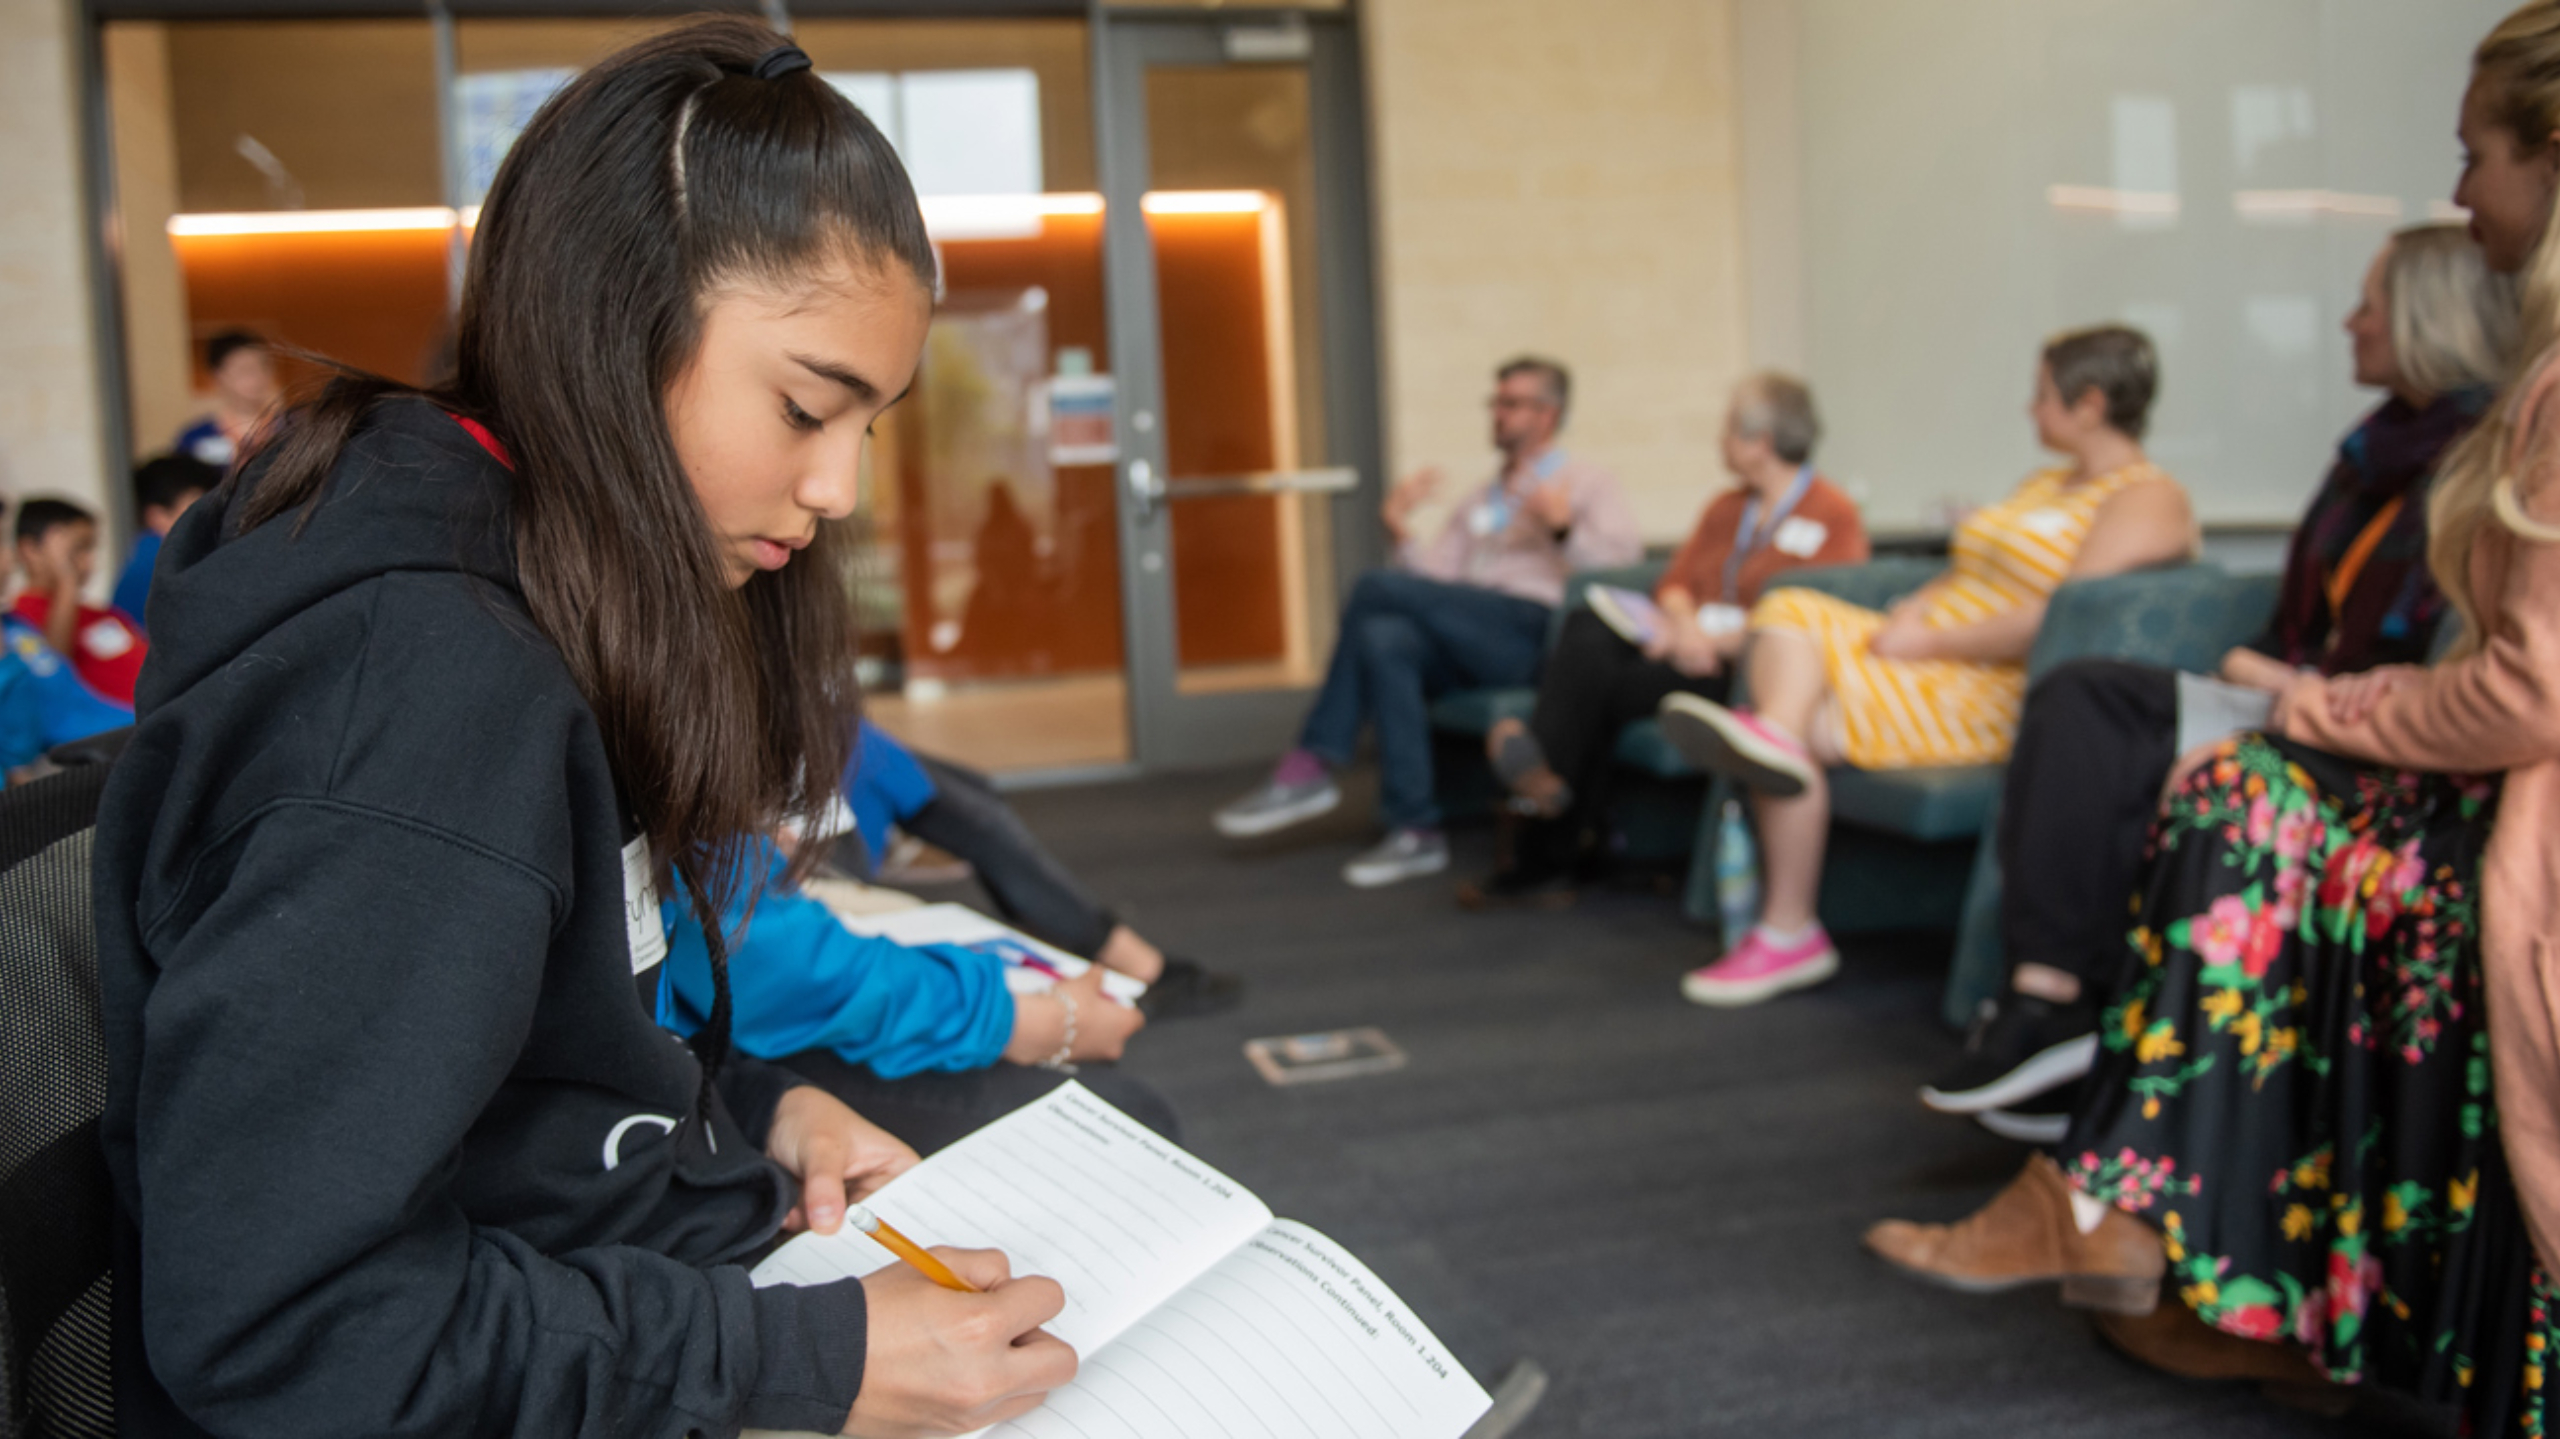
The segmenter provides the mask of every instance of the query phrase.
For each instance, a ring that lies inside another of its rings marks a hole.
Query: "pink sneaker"
[[[1802,794],[1815,777],[1814,765],[1804,746],[1775,726],[1747,711],[1731,709],[1696,695],[1675,692],[1662,702],[1657,717],[1664,738],[1692,763],[1709,772],[1730,776],[1749,788],[1783,798]]]
[[[1717,961],[1688,973],[1681,982],[1684,998],[1701,1005],[1724,1008],[1750,1006],[1788,991],[1817,985],[1836,975],[1840,959],[1826,932],[1816,923],[1800,941],[1782,948],[1770,942],[1758,926],[1740,944]]]

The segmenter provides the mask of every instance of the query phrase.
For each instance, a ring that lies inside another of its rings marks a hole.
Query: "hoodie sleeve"
[[[858,1284],[755,1291],[740,1267],[699,1268],[632,1246],[543,1253],[509,1232],[474,1226],[452,1189],[466,1137],[490,1110],[532,1027],[559,896],[540,875],[459,837],[360,806],[315,800],[272,805],[239,837],[220,892],[184,923],[140,915],[158,973],[142,1009],[147,1042],[133,1061],[145,1348],[156,1376],[182,1410],[213,1432],[271,1435],[655,1435],[840,1427],[860,1386],[866,1314]]]
[[[1015,1013],[1000,959],[952,946],[911,947],[847,931],[821,903],[796,892],[775,890],[761,896],[745,934],[735,942],[729,964],[734,1042],[748,1054],[773,1059],[822,1047],[889,1080],[927,1071],[964,1071],[994,1064],[1011,1038]],[[709,1013],[712,994],[707,947],[688,906],[671,901],[665,907],[673,922],[667,964],[675,1028],[689,1032]],[[742,901],[725,917],[732,925],[741,917]]]

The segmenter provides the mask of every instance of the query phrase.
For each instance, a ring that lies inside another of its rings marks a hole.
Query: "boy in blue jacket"
[[[761,889],[743,885],[721,921],[727,937],[733,1042],[744,1052],[794,1069],[921,1153],[929,1153],[1075,1077],[1142,1122],[1174,1138],[1176,1121],[1164,1100],[1141,1082],[1092,1065],[1117,1059],[1146,1016],[1104,993],[1100,965],[1044,994],[1010,993],[1000,958],[958,945],[909,945],[849,931],[817,900],[785,886],[786,857],[768,841],[753,855],[766,877]],[[660,993],[660,1021],[683,1035],[708,1023],[714,991],[710,953],[687,897],[678,892],[660,906],[670,945]]]

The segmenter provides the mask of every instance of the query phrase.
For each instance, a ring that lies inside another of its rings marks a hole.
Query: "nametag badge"
[[[90,655],[101,660],[112,660],[120,657],[133,649],[135,642],[133,636],[122,623],[111,617],[104,617],[94,622],[81,632],[80,639],[81,647]]]
[[[2074,525],[2074,517],[2066,510],[2046,508],[2029,511],[2021,515],[2017,522],[2021,527],[2045,539],[2051,540],[2061,536]]]
[[[1780,524],[1771,542],[1773,548],[1781,554],[1796,558],[1808,558],[1818,553],[1828,537],[1827,527],[1818,520],[1799,516],[1788,518]]]
[[[1743,607],[1711,601],[1701,606],[1697,618],[1700,631],[1711,636],[1719,636],[1741,631],[1746,627],[1747,614]]]
[[[800,842],[809,844],[822,843],[852,832],[858,828],[857,817],[840,794],[830,794],[818,812],[797,822],[797,831]]]
[[[1478,538],[1489,538],[1505,532],[1511,524],[1512,507],[1507,498],[1497,495],[1482,502],[1469,513],[1469,525],[1471,532]]]
[[[660,898],[654,879],[654,869],[646,835],[625,844],[622,850],[626,926],[634,975],[645,972],[667,958],[669,948],[661,917]]]

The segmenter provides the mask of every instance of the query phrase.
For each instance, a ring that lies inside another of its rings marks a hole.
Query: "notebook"
[[[2177,676],[2177,720],[2176,753],[2182,755],[2199,746],[2225,739],[2231,735],[2263,729],[2271,718],[2274,696],[2266,691],[2238,686],[2203,675],[2181,672]]]
[[[1279,1218],[1243,1187],[1072,1082],[927,1159],[864,1201],[887,1222],[918,1242],[1004,1250],[1016,1273],[1049,1275],[1065,1289],[1066,1307],[1047,1329],[1079,1352],[1079,1375],[1031,1413],[979,1433],[1002,1439],[1214,1439],[1218,1436],[1319,1436],[1330,1439],[1458,1439],[1491,1405],[1491,1398],[1384,1282],[1315,1229]],[[849,1227],[832,1236],[802,1234],[752,1271],[756,1285],[832,1283],[895,1263],[887,1251]]]
[[[853,933],[883,938],[904,946],[949,945],[989,955],[1005,962],[1008,989],[1018,994],[1043,992],[1061,980],[1076,978],[1090,966],[1086,960],[1046,944],[961,904],[939,903],[892,911],[867,914],[837,914],[838,921]],[[1104,994],[1122,1003],[1134,1005],[1147,989],[1144,982],[1110,970],[1104,976]]]
[[[1586,602],[1591,610],[1628,642],[1641,648],[1651,645],[1664,629],[1665,617],[1652,598],[1637,591],[1614,586],[1594,585],[1586,590]]]
[[[1585,591],[1587,606],[1620,636],[1640,648],[1649,647],[1663,631],[1667,617],[1651,597],[1637,591],[1613,586],[1595,585]],[[1721,635],[1741,630],[1747,625],[1747,612],[1738,606],[1713,601],[1700,605],[1697,616],[1699,628],[1708,635]]]

